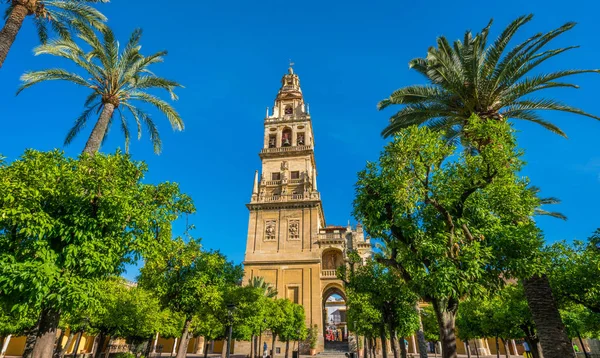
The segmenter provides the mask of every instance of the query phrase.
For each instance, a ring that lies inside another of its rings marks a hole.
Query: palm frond
[[[35,71],[27,72],[21,76],[21,81],[24,83],[17,89],[17,95],[25,89],[30,87],[38,83],[54,80],[62,80],[71,82],[84,87],[89,87],[89,83],[85,79],[78,75],[67,71],[62,69],[46,69],[48,70]]]
[[[69,131],[66,136],[64,142],[64,146],[68,146],[82,129],[84,128],[90,116],[101,104],[97,102],[97,104],[87,107],[82,113],[76,120],[73,126]]]

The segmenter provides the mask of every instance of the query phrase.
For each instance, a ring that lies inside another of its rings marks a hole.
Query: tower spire
[[[255,171],[254,182],[252,194],[254,195],[257,195],[258,193],[258,174],[259,176],[258,170]]]

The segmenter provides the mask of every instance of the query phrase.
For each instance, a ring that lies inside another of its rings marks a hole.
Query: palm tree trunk
[[[187,353],[187,350],[189,342],[189,331],[191,324],[191,319],[187,319],[185,323],[183,329],[179,347],[178,348],[176,358],[185,358]]]
[[[418,303],[414,306],[418,314],[418,318],[419,328],[417,332],[418,347],[419,353],[420,358],[428,358],[427,347],[427,343],[425,338],[424,331],[421,314],[420,313],[420,309]]]
[[[99,151],[103,140],[105,136],[111,119],[115,109],[114,105],[110,103],[105,103],[101,114],[93,129],[91,134],[86,143],[83,153],[87,153],[92,155]]]
[[[21,28],[25,18],[29,14],[29,10],[21,2],[17,1],[16,4],[8,16],[4,25],[4,26],[0,32],[0,68],[1,68],[9,52],[11,47],[15,40],[17,35]]]
[[[51,358],[54,350],[54,344],[56,337],[56,332],[58,325],[60,316],[59,312],[52,309],[44,309],[41,314],[40,319],[39,328],[36,341],[32,353],[32,358]]]
[[[531,313],[537,328],[544,358],[575,358],[576,356],[574,352],[558,310],[548,279],[546,275],[537,275],[523,281],[524,290]]]

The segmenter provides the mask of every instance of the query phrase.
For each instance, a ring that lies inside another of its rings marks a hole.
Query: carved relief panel
[[[288,239],[291,240],[299,240],[300,238],[300,220],[296,219],[292,219],[288,221]]]
[[[265,223],[265,229],[264,240],[267,241],[275,241],[276,239],[276,220],[266,220]]]

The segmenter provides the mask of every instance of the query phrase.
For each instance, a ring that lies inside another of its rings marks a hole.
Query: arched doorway
[[[323,333],[325,344],[325,351],[348,352],[348,330],[346,316],[346,297],[342,287],[335,284],[332,284],[325,289],[323,293]]]

